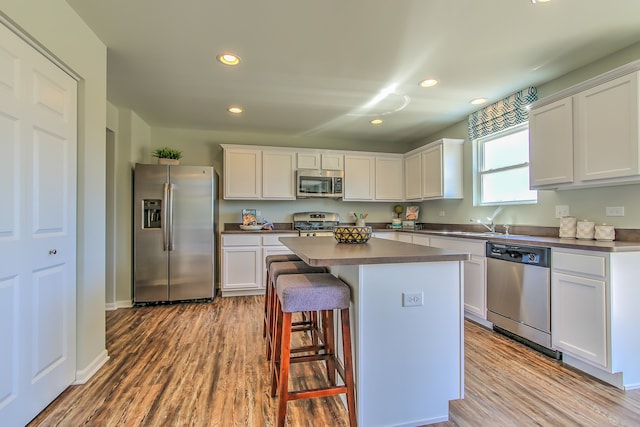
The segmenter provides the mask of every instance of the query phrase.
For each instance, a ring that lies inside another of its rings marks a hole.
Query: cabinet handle
[[[49,255],[53,255],[57,254],[57,249],[53,249],[49,250]]]

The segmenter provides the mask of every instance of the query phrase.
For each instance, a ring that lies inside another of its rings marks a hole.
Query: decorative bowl
[[[366,243],[370,239],[372,231],[372,226],[338,226],[334,228],[334,236],[336,240],[340,243],[353,243],[357,244]]]

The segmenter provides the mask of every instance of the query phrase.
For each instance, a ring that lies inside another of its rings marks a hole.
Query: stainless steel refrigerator
[[[136,164],[134,172],[134,303],[163,302],[202,299],[213,299],[215,292],[215,238],[217,223],[217,174],[212,167]]]

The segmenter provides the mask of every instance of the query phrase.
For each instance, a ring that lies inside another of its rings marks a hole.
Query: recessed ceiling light
[[[374,119],[369,122],[373,125],[379,125],[383,123],[383,120],[381,119]]]
[[[534,4],[539,3],[543,3],[551,1],[549,0],[532,0],[530,1]]]
[[[239,114],[243,112],[243,110],[241,107],[235,106],[231,106],[233,107],[229,107],[228,110],[229,112],[235,114]]]
[[[240,58],[236,55],[232,53],[225,53],[217,56],[217,59],[222,63],[226,65],[235,66],[233,65],[238,65],[240,61]]]
[[[434,79],[426,79],[420,82],[420,84],[421,87],[430,87],[434,86],[438,84],[438,80]]]
[[[487,102],[487,99],[485,98],[477,98],[470,101],[470,103],[474,105],[479,105],[483,104]]]

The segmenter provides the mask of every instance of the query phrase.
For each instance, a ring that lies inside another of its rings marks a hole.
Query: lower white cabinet
[[[221,292],[223,297],[230,296],[253,295],[263,294],[265,289],[265,256],[276,254],[291,253],[278,239],[284,236],[291,236],[295,234],[257,234],[223,234],[221,238],[222,244],[222,271]]]
[[[433,237],[430,237],[430,246],[439,248],[456,250],[470,253],[471,259],[464,262],[464,302],[465,316],[473,318],[483,324],[486,319],[486,241],[482,240],[459,238],[453,238]]]
[[[640,324],[640,312],[637,308],[637,303],[640,299],[640,287],[637,280],[637,266],[640,261],[640,252],[603,252],[552,248],[551,292],[552,346],[563,352],[563,361],[619,388],[640,388],[640,335],[637,329]]]

